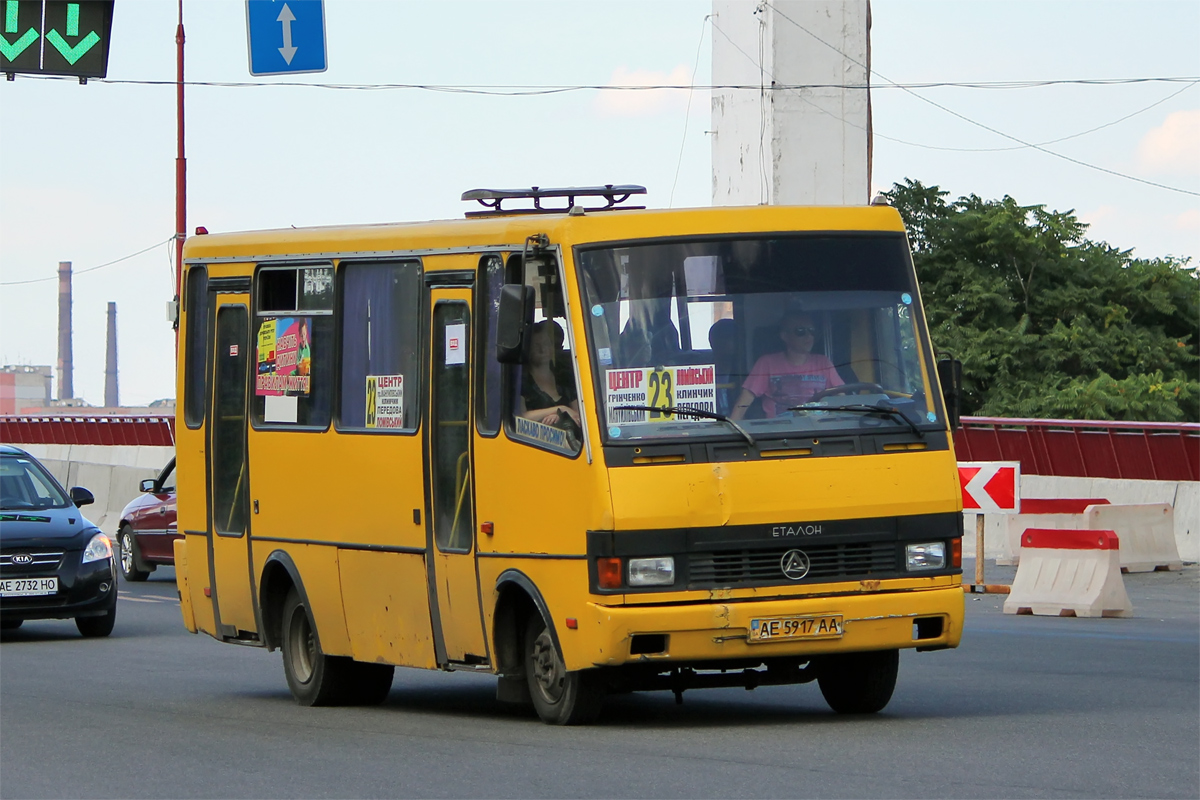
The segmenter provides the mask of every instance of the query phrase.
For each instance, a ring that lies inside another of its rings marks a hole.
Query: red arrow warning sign
[[[997,513],[1019,513],[1020,507],[1019,487],[1020,483],[1020,462],[959,462],[958,467],[964,510],[978,510]]]

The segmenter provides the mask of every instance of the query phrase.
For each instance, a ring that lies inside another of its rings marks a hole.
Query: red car
[[[141,487],[143,494],[133,500],[123,509],[117,538],[121,573],[127,581],[143,581],[160,565],[172,566],[174,562],[173,543],[178,538],[175,475],[175,461],[173,457],[156,478],[143,480]]]

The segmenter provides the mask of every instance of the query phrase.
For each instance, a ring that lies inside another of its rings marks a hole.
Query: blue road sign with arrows
[[[327,67],[323,0],[246,0],[249,70],[254,76],[324,72]]]

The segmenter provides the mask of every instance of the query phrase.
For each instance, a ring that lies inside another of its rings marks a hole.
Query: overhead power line
[[[789,17],[768,1],[766,5],[772,8],[782,18],[801,30],[820,43],[895,87],[902,89],[918,99],[964,121],[1024,146],[1085,167],[1154,187],[1192,196],[1200,196],[1199,192],[1159,183],[1127,174],[1077,159],[1024,140],[977,121],[917,93],[889,79],[823,39],[799,23]]]
[[[286,87],[354,91],[418,90],[423,91],[502,96],[524,96],[589,91],[646,91],[669,90],[702,91],[725,90],[760,90],[759,84],[684,84],[672,83],[650,84],[497,84],[331,83],[299,81],[184,81],[186,87],[241,88]],[[792,84],[776,83],[765,88],[774,91],[789,91],[807,89],[858,90],[952,88],[1004,90],[1038,88],[1063,85],[1108,86],[1144,83],[1192,83],[1200,81],[1200,76],[1155,76],[1094,79],[1065,79],[955,82],[945,81],[901,83],[890,82],[886,85],[856,84]],[[178,82],[169,80],[125,79],[89,79],[89,83],[174,87]],[[72,76],[22,75],[19,77],[39,80],[78,80]]]
[[[1043,146],[1062,142],[1081,137],[1118,124],[1148,111],[1172,99],[1183,92],[1196,86],[1200,81],[1196,81],[1188,84],[1164,97],[1140,109],[1098,126],[1062,137],[1029,145],[1016,145],[1004,147],[975,148],[940,146],[906,142],[901,143],[928,149],[959,152],[1002,152],[1026,149],[1036,146]]]
[[[136,252],[99,265],[80,270],[72,270],[72,278],[108,267],[128,260],[175,240],[175,235]],[[0,286],[11,286],[31,284],[58,280],[58,276],[49,276],[49,277],[18,281],[0,282]]]
[[[684,121],[683,132],[677,164],[668,204],[668,208],[673,208],[673,200],[681,169],[684,151],[687,139],[687,132],[693,95],[693,91],[689,91]],[[695,83],[695,77],[698,71],[702,46],[704,41],[708,23],[712,15],[706,15],[703,20],[701,34],[698,42],[691,82]]]

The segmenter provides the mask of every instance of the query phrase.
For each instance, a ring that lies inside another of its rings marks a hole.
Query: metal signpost
[[[0,36],[0,69],[11,81],[17,73],[74,76],[84,83],[89,78],[105,78],[107,70],[114,0],[3,0],[3,32]]]
[[[327,69],[323,0],[246,0],[249,71],[253,76],[322,72]]]

